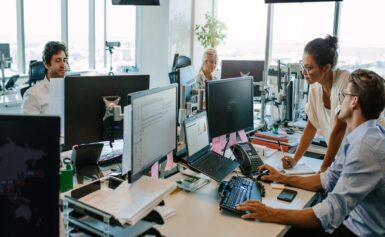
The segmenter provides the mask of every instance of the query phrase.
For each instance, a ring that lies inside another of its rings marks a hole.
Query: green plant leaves
[[[198,40],[204,48],[208,48],[209,47],[214,48],[224,41],[226,37],[226,32],[227,28],[225,24],[209,14],[210,13],[206,13],[205,16],[206,22],[203,26],[201,25],[196,25],[195,28],[196,35]]]

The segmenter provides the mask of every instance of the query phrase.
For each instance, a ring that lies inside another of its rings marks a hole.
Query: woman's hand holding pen
[[[296,165],[297,161],[293,158],[289,156],[285,156],[281,158],[283,168],[286,169],[294,167]]]

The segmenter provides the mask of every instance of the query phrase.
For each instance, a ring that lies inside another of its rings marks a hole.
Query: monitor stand
[[[99,143],[93,144],[85,144],[74,147],[71,158],[75,168],[77,180],[78,184],[82,184],[84,179],[96,179],[104,176],[103,175],[97,163],[99,159],[101,152],[103,148],[103,144]]]

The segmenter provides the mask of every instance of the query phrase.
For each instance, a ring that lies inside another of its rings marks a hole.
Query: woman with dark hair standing
[[[344,89],[347,84],[350,73],[347,71],[335,68],[338,59],[337,46],[338,38],[328,35],[324,38],[317,38],[307,43],[304,49],[303,58],[300,62],[305,81],[310,84],[309,91],[309,98],[305,110],[308,116],[308,121],[295,154],[293,158],[287,156],[282,158],[283,167],[288,168],[293,167],[301,158],[311,143],[318,129],[326,140],[328,145],[328,149],[320,169],[321,172],[325,171],[332,162],[340,146],[345,134],[346,124],[338,119],[336,115],[339,103],[338,95]]]

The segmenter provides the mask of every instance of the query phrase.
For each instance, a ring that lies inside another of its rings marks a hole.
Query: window
[[[297,63],[302,57],[303,50],[306,43],[316,38],[323,38],[328,34],[333,35],[334,8],[335,4],[334,2],[328,2],[318,3],[312,2],[310,3],[288,3],[274,4],[274,12],[272,46],[272,60],[274,61],[279,59],[285,63]]]
[[[112,62],[113,70],[122,70],[121,67],[130,66],[135,65],[135,41],[136,33],[135,35],[136,25],[136,7],[132,6],[112,5],[109,1],[107,4],[107,41],[119,41],[122,45],[119,47],[115,47],[113,51]],[[107,52],[107,67],[110,68],[110,58],[111,56],[109,52]]]
[[[1,1],[0,2],[0,7],[1,11],[0,18],[0,22],[2,22],[1,26],[0,35],[0,43],[9,43],[10,45],[10,56],[12,57],[13,63],[11,64],[11,68],[14,72],[18,70],[17,59],[17,32],[16,5],[16,1],[10,0],[5,0]]]
[[[104,5],[105,1],[101,0],[103,1],[95,1],[95,41],[96,47],[95,58],[96,68],[103,68],[105,67],[104,54],[105,56],[104,36],[105,28],[104,23],[105,19],[104,10]]]
[[[88,39],[89,31],[89,6],[88,1],[84,0],[68,0],[68,40],[69,62],[71,70],[74,71],[81,69],[89,69],[89,52],[88,54],[89,46],[89,37]]]
[[[61,21],[60,8],[61,10],[60,0],[24,0],[24,18],[25,40],[25,59],[27,70],[29,65],[30,60],[42,60],[42,53],[44,49],[45,44],[49,41],[61,41]],[[42,13],[41,9],[50,9]]]
[[[225,23],[227,27],[227,37],[225,40],[225,44],[219,45],[218,50],[219,58],[222,59],[264,59],[265,53],[266,26],[267,24],[267,5],[264,1],[246,0],[238,0],[237,2],[225,0],[218,0],[218,7],[217,11],[219,20]]]
[[[339,62],[338,66],[352,71],[358,68],[363,68],[373,70],[381,75],[385,75],[385,32],[382,27],[383,17],[383,9],[385,9],[385,1],[381,0],[373,0],[369,1],[343,1],[341,7],[340,30],[340,39],[339,43],[340,49]]]

